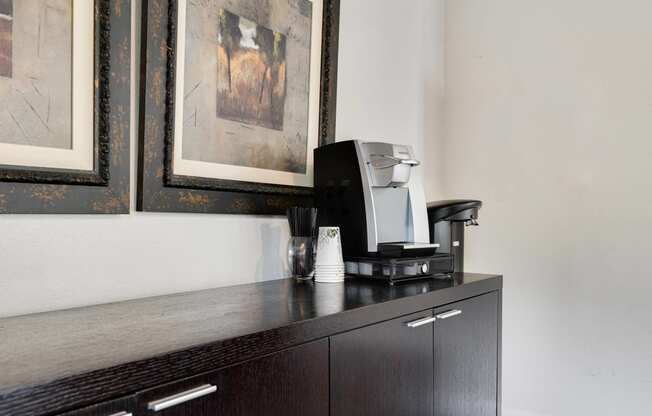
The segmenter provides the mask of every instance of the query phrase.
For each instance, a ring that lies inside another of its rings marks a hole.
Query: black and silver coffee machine
[[[343,252],[348,274],[393,281],[421,278],[451,273],[459,270],[453,256],[457,253],[463,261],[463,255],[457,245],[461,241],[456,234],[455,241],[444,238],[446,224],[457,232],[457,218],[447,214],[456,213],[462,215],[457,209],[455,204],[448,206],[448,211],[437,205],[428,206],[419,177],[412,172],[420,165],[410,146],[379,142],[351,141],[338,142],[317,148],[314,153],[315,177],[315,201],[319,211],[318,222],[320,226],[340,226]],[[474,207],[473,220],[477,217],[478,207]]]
[[[415,159],[410,146],[352,140],[339,142],[316,148],[314,154],[316,204],[319,210],[318,221],[320,226],[339,226],[342,233],[343,253],[345,257],[411,257],[433,254],[436,247],[429,242],[426,204],[423,190],[411,171],[421,164]]]
[[[318,211],[318,222],[320,226],[339,226],[347,274],[391,281],[421,278],[432,275],[430,260],[436,256],[436,244],[429,242],[428,223],[425,196],[418,177],[413,172],[419,165],[410,146],[378,142],[367,142],[353,140],[334,143],[315,149],[314,157],[315,171],[315,198]]]

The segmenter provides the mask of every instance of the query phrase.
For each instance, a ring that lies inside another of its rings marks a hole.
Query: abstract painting
[[[0,0],[0,213],[22,214],[125,213],[129,211],[130,166],[129,162],[131,3],[123,0]]]
[[[12,41],[13,5],[13,0],[0,0],[0,77],[10,78],[12,74]]]
[[[199,2],[182,0],[178,3],[186,22],[179,25],[179,47],[183,41],[183,62],[178,62],[178,87],[182,93],[177,114],[184,123],[177,129],[175,140],[175,174],[181,175],[288,185],[311,186],[310,157],[317,144],[317,122],[310,126],[311,98],[313,103],[312,114],[317,114],[319,82],[311,82],[311,65],[318,66],[312,73],[319,76],[319,59],[313,64],[313,54],[320,52],[319,36],[313,39],[313,2],[306,0],[276,0],[272,2],[259,0],[211,0]]]
[[[243,17],[234,14],[221,8],[218,12],[219,25],[217,44],[217,63],[218,69],[217,92],[217,116],[226,119],[264,127],[282,131],[286,89],[286,38],[283,34],[273,31]]]
[[[137,209],[144,211],[257,214],[282,214],[288,206],[310,205],[313,197],[313,149],[334,141],[340,0],[149,0],[144,5],[142,55],[143,62],[141,98],[142,124],[140,135]]]
[[[20,145],[64,149],[72,149],[72,17],[73,11],[72,0],[0,0],[0,108],[5,110],[0,112],[0,142]]]

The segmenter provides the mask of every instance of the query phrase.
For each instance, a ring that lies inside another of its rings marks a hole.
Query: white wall
[[[357,0],[341,2],[341,24],[344,29],[340,41],[337,116],[337,139],[379,139],[383,141],[411,144],[423,165],[421,171],[428,195],[435,195],[441,188],[440,176],[432,174],[439,166],[435,156],[431,158],[435,138],[441,137],[441,116],[443,92],[443,32],[444,2],[439,0],[410,0],[411,7],[398,7],[395,0]]]
[[[652,3],[648,0],[450,0],[446,7],[446,92],[445,139],[441,154],[445,172],[445,195],[480,198],[486,203],[480,214],[481,226],[468,232],[467,270],[505,273],[503,360],[504,415],[649,415],[652,407],[652,278],[648,259],[652,250],[652,62]]]
[[[125,216],[29,216],[9,215],[0,217],[0,316],[6,316],[92,304],[284,277],[284,250],[289,235],[284,218],[240,216],[136,213],[132,202],[132,214]],[[366,0],[342,3],[341,51],[342,57],[339,82],[338,137],[382,137],[414,145],[421,157],[424,148],[421,121],[427,107],[421,86],[421,50],[428,46],[432,51],[422,55],[442,53],[442,48],[420,36],[422,23],[426,21],[423,11],[436,12],[428,0],[417,0],[411,8],[397,7],[394,1]],[[132,177],[135,178],[137,129],[135,123],[132,127]],[[409,34],[411,41],[406,44],[395,33]],[[134,60],[133,75],[137,74],[136,47],[131,55]],[[140,1],[134,1],[134,11],[140,11]],[[357,56],[360,48],[365,51],[363,56]],[[134,14],[134,26],[140,19]],[[134,103],[132,120],[136,120]]]

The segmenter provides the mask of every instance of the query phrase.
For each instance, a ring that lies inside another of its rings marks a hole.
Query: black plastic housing
[[[478,211],[482,206],[482,202],[478,200],[443,200],[428,203],[427,207],[430,237],[431,243],[436,243],[440,245],[438,252],[450,254],[454,257],[452,272],[463,272],[464,266],[464,229],[467,222],[477,225]]]
[[[315,203],[318,210],[318,226],[340,226],[343,255],[347,257],[365,256],[369,255],[367,248],[366,216],[364,203],[362,179],[354,141],[343,141],[319,147],[314,150],[314,171]]]

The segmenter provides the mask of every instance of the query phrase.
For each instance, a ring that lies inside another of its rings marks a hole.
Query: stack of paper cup
[[[342,248],[339,227],[320,227],[318,236],[317,251],[315,265],[315,281],[320,282],[335,283],[344,281],[345,269],[342,252]]]

